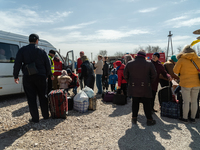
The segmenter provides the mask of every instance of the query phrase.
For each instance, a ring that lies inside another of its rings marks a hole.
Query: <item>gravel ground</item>
[[[3,97],[0,97],[0,149],[14,150],[27,149],[37,149],[46,150],[50,149],[54,150],[61,149],[61,150],[68,149],[100,149],[129,150],[139,149],[143,150],[150,149],[154,150],[173,149],[181,150],[196,149],[200,150],[200,121],[197,120],[196,124],[184,124],[176,119],[172,119],[160,116],[160,112],[153,114],[153,118],[157,121],[157,124],[153,126],[147,126],[142,104],[141,103],[137,126],[131,124],[131,100],[129,100],[127,105],[121,106],[115,105],[111,103],[103,103],[101,97],[97,97],[97,111],[89,111],[86,113],[79,113],[73,110],[68,112],[69,114],[66,120],[60,119],[53,119],[43,120],[42,117],[39,123],[34,124],[27,122],[30,116],[26,98],[23,94],[20,95],[15,95]],[[156,107],[158,110],[158,102],[156,99]]]

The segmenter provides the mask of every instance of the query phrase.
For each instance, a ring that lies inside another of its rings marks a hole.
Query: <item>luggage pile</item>
[[[83,113],[88,111],[88,109],[91,110],[96,110],[96,97],[94,96],[94,92],[91,88],[87,87],[86,87],[79,91],[80,92],[73,97],[71,97],[67,96],[67,91],[63,89],[53,90],[48,94],[49,105],[50,111],[52,118],[59,118],[66,119],[68,112],[68,110],[73,110],[73,109],[79,112]]]

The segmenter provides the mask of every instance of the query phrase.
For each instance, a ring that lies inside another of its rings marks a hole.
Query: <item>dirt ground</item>
[[[102,102],[101,96],[97,96],[97,111],[89,111],[85,113],[79,113],[73,110],[69,112],[67,119],[53,119],[43,120],[40,113],[40,122],[35,124],[27,122],[30,117],[29,110],[25,96],[22,94],[20,95],[15,95],[3,97],[0,98],[0,150],[4,149],[11,150],[30,149],[45,150],[54,149],[52,150],[62,149],[60,150],[69,149],[98,149],[103,150],[108,149],[119,150],[133,150],[137,149],[146,150],[162,150],[166,149],[169,150],[173,149],[180,150],[200,150],[200,123],[199,118],[195,124],[184,124],[179,121],[180,120],[163,117],[160,116],[160,112],[153,114],[153,118],[156,120],[157,124],[153,126],[147,126],[142,104],[141,103],[137,125],[132,125],[131,120],[131,100],[128,101],[128,104],[121,106]],[[158,101],[156,98],[156,107],[158,110]]]

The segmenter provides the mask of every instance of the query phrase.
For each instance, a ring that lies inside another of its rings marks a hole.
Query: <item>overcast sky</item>
[[[25,35],[27,36],[32,33],[37,33],[40,37],[42,39],[49,41],[55,47],[61,50],[61,54],[65,55],[68,50],[75,50],[75,56],[78,56],[80,51],[84,51],[90,59],[92,52],[95,57],[100,50],[107,50],[109,55],[114,55],[115,52],[127,52],[131,53],[140,46],[145,47],[149,45],[154,46],[159,46],[162,48],[166,48],[168,43],[168,37],[169,31],[172,31],[173,47],[176,51],[178,46],[182,47],[187,44],[189,44],[198,37],[192,33],[195,30],[200,29],[200,0],[57,0],[59,1],[51,0],[42,1],[38,0],[31,1],[25,0],[0,0],[0,30]]]

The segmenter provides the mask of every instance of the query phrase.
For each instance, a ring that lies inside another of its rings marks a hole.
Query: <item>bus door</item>
[[[65,64],[64,64],[67,70],[67,68],[69,68],[73,71],[71,72],[74,72],[75,65],[74,60],[74,54],[73,50],[71,50],[67,52],[66,57]]]

